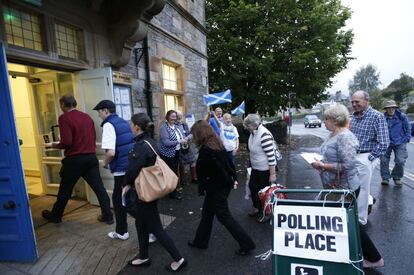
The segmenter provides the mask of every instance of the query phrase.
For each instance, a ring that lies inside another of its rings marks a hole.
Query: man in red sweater
[[[61,180],[56,201],[51,212],[45,209],[42,213],[43,218],[55,223],[61,222],[65,206],[70,198],[74,187],[79,178],[82,177],[89,185],[95,193],[98,199],[101,209],[102,214],[97,219],[108,224],[114,224],[113,215],[110,209],[110,200],[102,181],[99,170],[99,163],[96,154],[96,135],[93,121],[88,114],[81,112],[76,109],[77,103],[75,99],[72,95],[63,95],[59,101],[63,113],[59,118],[60,142],[52,145],[53,148],[63,149],[65,157],[62,161],[62,167],[60,171]]]

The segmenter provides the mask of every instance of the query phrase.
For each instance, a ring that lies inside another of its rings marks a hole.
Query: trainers
[[[394,182],[396,186],[402,186],[402,183],[400,179],[394,179]]]
[[[153,243],[157,241],[157,239],[155,235],[151,233],[149,235],[149,243]]]
[[[383,185],[389,185],[389,180],[383,179],[381,183]]]
[[[110,232],[106,235],[111,238],[114,239],[127,240],[129,237],[129,233],[127,232],[123,234],[120,234],[116,232]]]

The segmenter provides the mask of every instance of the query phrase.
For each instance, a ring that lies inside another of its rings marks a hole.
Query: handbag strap
[[[155,155],[159,157],[158,153],[157,153],[151,144],[146,140],[143,141],[152,149],[152,150],[155,154]]]

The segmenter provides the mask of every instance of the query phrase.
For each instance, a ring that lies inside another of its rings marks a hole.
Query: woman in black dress
[[[206,194],[203,206],[202,217],[195,236],[194,240],[188,242],[189,246],[203,249],[207,248],[211,234],[214,217],[215,215],[221,224],[222,223],[238,243],[240,248],[235,251],[235,253],[242,256],[246,255],[255,248],[255,243],[232,216],[229,209],[227,199],[231,190],[237,183],[236,173],[234,165],[229,161],[222,142],[208,122],[201,120],[195,123],[192,128],[193,140],[200,148],[196,166],[199,183],[203,192]]]

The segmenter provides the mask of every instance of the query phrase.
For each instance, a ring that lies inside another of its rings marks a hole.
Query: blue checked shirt
[[[384,154],[388,147],[390,143],[389,136],[388,127],[383,114],[375,110],[370,106],[364,111],[362,116],[360,117],[354,114],[352,116],[350,127],[351,132],[353,132],[359,141],[359,145],[358,152],[370,151],[370,153],[368,157],[371,162],[376,158]]]

